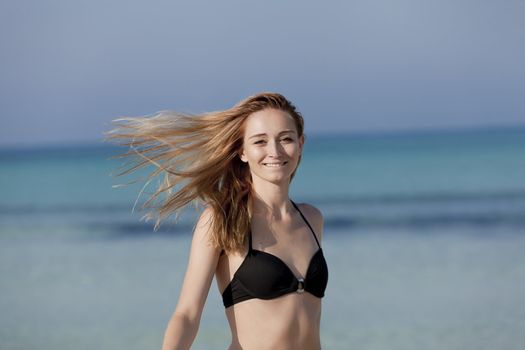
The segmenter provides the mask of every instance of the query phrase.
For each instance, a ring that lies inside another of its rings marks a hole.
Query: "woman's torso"
[[[288,290],[277,297],[266,300],[253,296],[246,300],[238,301],[225,309],[232,333],[232,343],[229,349],[233,350],[242,349],[320,349],[320,336],[321,300],[327,280],[327,272],[318,237],[302,213],[305,209],[298,211],[287,221],[269,223],[268,220],[258,220],[255,216],[252,222],[251,238],[243,253],[224,254],[220,257],[216,273],[217,285],[222,294],[233,280],[243,276],[234,276],[242,266],[244,274],[253,273],[257,279],[260,272],[248,271],[250,264],[255,265],[258,254],[281,269],[288,278],[292,275],[299,279],[306,279],[305,285],[309,287],[309,277],[312,283],[323,284],[316,289],[302,292],[299,287],[297,292]],[[261,273],[259,287],[265,283],[264,273]],[[323,276],[311,276],[318,274],[319,264],[322,268]],[[252,250],[247,246],[251,243]],[[314,227],[319,227],[312,221]]]

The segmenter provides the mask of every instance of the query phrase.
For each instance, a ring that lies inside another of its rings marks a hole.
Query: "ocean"
[[[330,269],[329,283],[323,303],[321,335],[323,349],[525,349],[525,187],[525,127],[317,136],[308,137],[301,164],[292,185],[291,199],[316,205],[325,215],[323,249]],[[124,161],[109,158],[126,150],[105,144],[91,145],[0,149],[0,349],[160,349],[166,324],[176,304],[188,256],[192,227],[199,212],[188,207],[176,223],[173,219],[153,232],[153,222],[141,221],[140,205],[154,189],[155,182],[137,199],[144,181],[124,187],[111,187],[145,176],[146,172],[121,178],[111,176]],[[213,283],[193,349],[226,349],[231,338],[219,291]]]

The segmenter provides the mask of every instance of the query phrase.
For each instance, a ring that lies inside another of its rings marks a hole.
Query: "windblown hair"
[[[145,215],[146,220],[156,216],[155,231],[162,221],[190,203],[207,205],[211,207],[211,240],[213,245],[228,252],[242,250],[250,227],[252,195],[252,181],[248,164],[241,161],[239,155],[243,145],[244,129],[244,122],[252,113],[269,108],[277,109],[288,113],[295,121],[298,137],[304,134],[304,123],[301,115],[293,104],[280,94],[274,93],[262,93],[246,98],[231,108],[223,111],[208,112],[200,115],[184,114],[173,111],[161,111],[151,116],[141,117],[122,117],[113,120],[114,129],[106,133],[106,141],[114,141],[123,146],[129,146],[130,151],[112,158],[131,158],[133,162],[127,164],[128,168],[116,175],[125,175],[151,164],[156,168],[148,177],[146,185],[159,175],[164,175],[164,180],[153,195],[143,204],[143,208],[154,209]],[[291,175],[291,180],[295,174],[297,167]]]

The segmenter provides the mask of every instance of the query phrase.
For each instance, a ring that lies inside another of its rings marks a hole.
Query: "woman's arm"
[[[163,341],[162,350],[172,350],[189,349],[193,342],[198,329],[202,312],[217,265],[220,253],[220,250],[211,246],[209,239],[211,224],[211,208],[206,208],[200,217],[194,230],[188,265],[181,290],[177,306],[167,326]]]

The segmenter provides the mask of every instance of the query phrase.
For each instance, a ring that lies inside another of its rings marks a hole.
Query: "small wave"
[[[76,204],[70,204],[50,205],[44,206],[27,204],[25,205],[0,205],[0,215],[17,215],[40,214],[72,214],[76,213],[83,214],[81,213],[89,214],[106,213],[129,212],[131,211],[131,205],[105,204],[82,205]]]
[[[125,222],[103,223],[88,223],[83,225],[83,228],[89,232],[105,232],[104,237],[107,238],[118,238],[139,237],[155,235],[175,235],[188,234],[192,232],[194,227],[191,223],[185,222],[178,222],[175,224],[171,223],[162,225],[156,230],[154,230],[154,224],[145,222]]]
[[[510,214],[498,213],[478,213],[474,214],[470,213],[444,214],[437,213],[435,214],[413,215],[398,216],[394,218],[390,217],[366,216],[349,216],[345,217],[341,216],[329,216],[325,217],[325,227],[332,229],[371,228],[394,228],[427,229],[439,227],[454,227],[459,226],[482,227],[509,226],[519,228],[525,227],[525,213],[514,213]]]
[[[435,192],[395,194],[361,195],[330,196],[316,197],[304,197],[305,201],[320,204],[334,205],[332,204],[345,205],[374,204],[393,204],[416,203],[435,203],[472,201],[470,202],[481,201],[521,200],[525,200],[525,190],[517,189],[519,190],[510,190],[487,192]]]
[[[360,195],[331,196],[313,197],[301,197],[301,201],[312,203],[316,205],[325,206],[337,205],[338,206],[355,206],[375,204],[383,204],[390,205],[415,203],[414,204],[451,204],[462,202],[481,202],[485,203],[507,201],[525,201],[525,190],[510,190],[504,191],[475,193],[467,192],[444,192],[409,194]],[[28,204],[12,205],[0,204],[0,215],[33,214],[86,213],[123,213],[130,212],[132,207],[129,203],[123,204],[76,204],[41,205]]]

